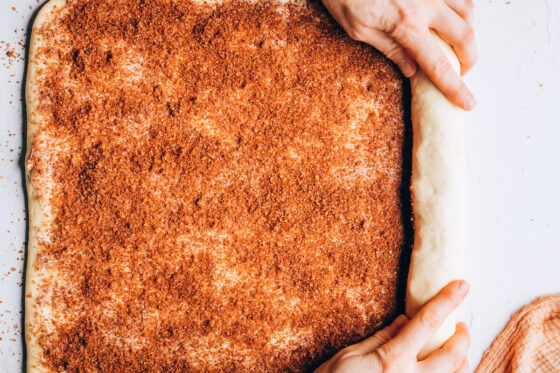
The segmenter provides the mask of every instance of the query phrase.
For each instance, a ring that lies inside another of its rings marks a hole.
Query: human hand
[[[416,73],[417,64],[443,93],[456,105],[468,111],[477,105],[473,95],[455,72],[430,33],[430,29],[434,29],[442,39],[452,46],[461,64],[461,76],[471,69],[477,60],[477,55],[473,29],[474,13],[472,0],[323,0],[324,5],[336,20],[353,39],[372,45],[397,64],[404,75],[409,78]]]
[[[409,321],[405,315],[401,315],[395,319],[391,325],[378,332],[371,337],[361,342],[343,349],[317,369],[316,373],[368,372],[375,373],[468,373],[469,369],[466,357],[466,353],[470,344],[470,338],[466,323],[457,323],[455,334],[439,349],[433,352],[422,361],[417,361],[417,355],[420,350],[449,314],[454,310],[467,294],[469,287],[465,281],[454,281],[449,284],[433,298]]]

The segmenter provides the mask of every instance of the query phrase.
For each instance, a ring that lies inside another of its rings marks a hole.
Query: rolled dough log
[[[450,102],[422,71],[418,71],[411,79],[412,101],[413,147],[412,179],[411,183],[415,230],[414,248],[412,253],[407,287],[406,314],[411,317],[431,298],[451,281],[460,278],[465,240],[464,224],[465,206],[464,146],[462,116],[461,110]],[[422,359],[439,347],[455,332],[455,321],[452,314],[419,353],[418,358]],[[460,69],[459,61],[450,46],[445,43],[434,33],[435,38],[456,72]]]

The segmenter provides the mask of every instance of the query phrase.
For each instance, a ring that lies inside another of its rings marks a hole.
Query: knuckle
[[[470,26],[466,26],[463,32],[462,36],[462,40],[465,44],[469,44],[473,42],[474,42],[475,36],[474,31]]]
[[[431,329],[434,329],[438,327],[440,323],[440,319],[437,314],[436,314],[432,312],[421,311],[419,318],[420,322],[425,326]]]
[[[450,63],[444,55],[440,55],[436,60],[432,70],[434,74],[438,76],[442,76],[446,74],[450,71],[451,67]]]
[[[414,32],[403,27],[403,26],[400,25],[395,28],[395,30],[391,36],[397,40],[400,44],[404,46],[408,46],[413,42]]]
[[[418,11],[414,8],[402,8],[404,9],[399,9],[398,15],[399,17],[400,23],[407,25],[408,24],[415,24],[418,19]]]
[[[378,23],[379,25],[379,29],[383,31],[389,35],[393,35],[399,23],[394,21],[396,20],[387,17],[381,16]]]
[[[419,12],[416,8],[407,8],[403,9],[400,9],[398,13],[398,21],[399,19],[398,25],[395,29],[395,31],[398,29],[402,29],[414,31],[418,31],[420,27],[421,16]]]

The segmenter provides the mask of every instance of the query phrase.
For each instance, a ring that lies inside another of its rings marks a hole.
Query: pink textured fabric
[[[560,294],[539,298],[519,310],[510,320],[504,329],[493,342],[484,355],[475,373],[555,373],[560,372]]]

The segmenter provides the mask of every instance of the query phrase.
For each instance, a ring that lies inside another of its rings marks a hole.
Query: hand
[[[416,62],[437,87],[456,105],[467,111],[477,106],[473,95],[457,75],[429,32],[432,28],[445,41],[452,46],[461,64],[461,76],[472,68],[476,61],[477,55],[473,29],[474,14],[472,0],[322,0],[330,13],[353,39],[372,45],[397,64],[404,75],[409,78],[416,73]]]
[[[455,334],[439,349],[435,351],[422,361],[418,361],[416,357],[419,351],[441,324],[444,319],[454,310],[467,294],[469,287],[465,281],[454,281],[445,287],[433,298],[410,320],[405,316],[401,315],[395,319],[391,325],[378,332],[371,337],[361,342],[343,349],[317,369],[316,373],[370,372],[375,373],[468,373],[469,369],[466,357],[466,353],[470,344],[470,338],[467,326],[463,323],[457,323]]]

